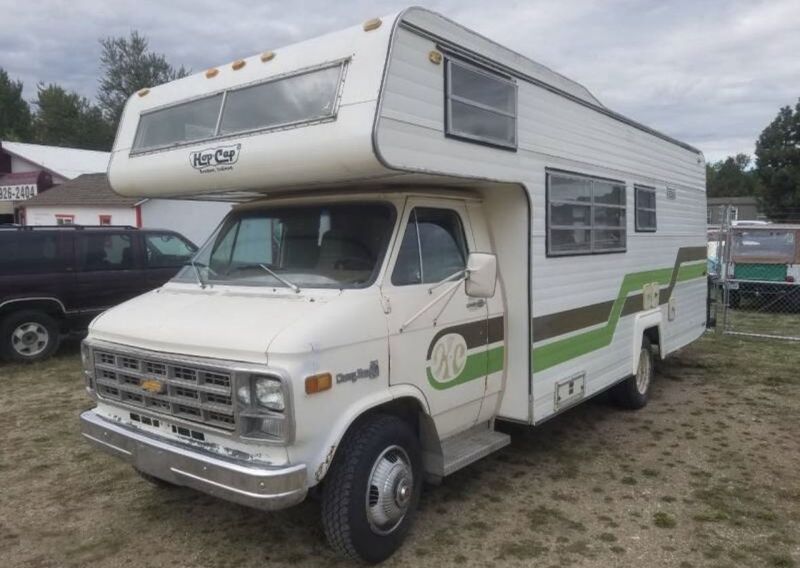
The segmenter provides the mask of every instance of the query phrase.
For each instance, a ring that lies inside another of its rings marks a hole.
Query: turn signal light
[[[206,78],[212,78],[218,75],[219,71],[217,68],[209,68],[205,73]]]
[[[307,377],[305,380],[305,390],[306,394],[312,394],[328,390],[332,387],[332,375],[329,373],[322,373]]]
[[[263,62],[267,62],[275,58],[275,52],[273,51],[267,51],[263,53],[262,53],[259,59]]]
[[[240,59],[240,60],[235,61],[231,66],[234,71],[242,68],[246,65],[245,61]]]

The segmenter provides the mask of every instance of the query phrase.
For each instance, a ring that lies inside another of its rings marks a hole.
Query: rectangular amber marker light
[[[305,390],[306,394],[312,394],[328,390],[332,387],[332,375],[329,373],[322,373],[307,377],[305,380]]]

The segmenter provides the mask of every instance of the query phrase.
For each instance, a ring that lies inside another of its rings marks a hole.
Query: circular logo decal
[[[452,333],[444,335],[438,339],[433,348],[431,357],[430,366],[431,375],[436,381],[443,382],[453,380],[459,376],[466,366],[467,354],[467,347],[466,342],[463,336],[456,333]]]

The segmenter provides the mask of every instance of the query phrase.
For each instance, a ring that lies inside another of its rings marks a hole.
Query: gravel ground
[[[599,397],[533,429],[510,427],[513,445],[425,490],[416,525],[404,547],[385,565],[400,565],[632,567],[767,566],[800,566],[800,344],[707,336],[661,365],[650,406],[638,412],[622,412]],[[320,526],[318,504],[310,500],[293,509],[268,515],[183,489],[159,490],[140,479],[130,468],[81,442],[76,415],[92,405],[83,392],[77,346],[68,346],[55,360],[32,366],[0,366],[0,567],[86,566],[103,567],[348,566],[328,551]]]

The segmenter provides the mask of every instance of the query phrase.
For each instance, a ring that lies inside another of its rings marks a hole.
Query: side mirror
[[[467,263],[466,293],[468,297],[485,298],[490,298],[494,296],[495,292],[497,276],[497,260],[495,254],[475,252],[469,255]]]

